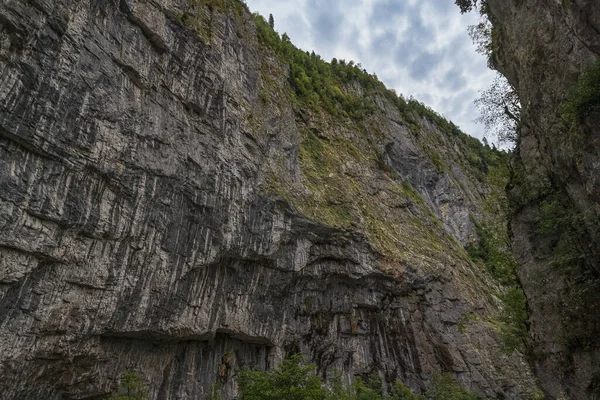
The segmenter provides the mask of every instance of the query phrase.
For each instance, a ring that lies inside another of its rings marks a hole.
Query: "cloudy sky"
[[[488,87],[495,74],[487,69],[485,57],[476,53],[466,28],[479,22],[476,13],[461,16],[453,0],[246,0],[252,12],[258,12],[266,18],[271,12],[274,16],[276,29],[280,34],[287,32],[296,47],[317,53],[327,60],[334,58],[350,60],[360,63],[368,72],[376,74],[387,86],[407,96],[412,95],[457,124],[467,133],[480,138],[484,135],[484,127],[472,121],[479,115],[473,103],[479,91]]]

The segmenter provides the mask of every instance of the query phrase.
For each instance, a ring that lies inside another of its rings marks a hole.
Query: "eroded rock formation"
[[[600,315],[598,311],[598,290],[600,286],[600,242],[599,217],[600,207],[599,162],[600,136],[597,106],[576,122],[565,119],[564,104],[572,100],[578,79],[596,63],[600,54],[600,8],[596,1],[584,0],[555,1],[487,0],[493,25],[493,62],[517,90],[523,106],[522,121],[510,192],[515,212],[511,224],[515,254],[521,266],[519,274],[528,299],[530,323],[532,361],[543,388],[549,398],[596,399],[600,390]]]
[[[348,382],[355,375],[378,371],[389,383],[398,378],[420,392],[435,370],[451,372],[460,383],[490,397],[525,398],[536,388],[525,360],[517,351],[508,356],[501,349],[494,318],[499,313],[498,287],[486,272],[471,262],[462,247],[475,236],[473,221],[482,218],[483,199],[492,190],[463,157],[468,148],[463,137],[446,132],[419,115],[411,129],[396,107],[380,95],[376,112],[363,121],[330,118],[289,100],[286,65],[257,41],[254,20],[245,9],[214,9],[198,1],[192,13],[187,1],[100,0],[87,2],[30,0],[8,0],[0,5],[0,394],[3,399],[82,399],[111,393],[123,371],[141,371],[153,399],[203,399],[217,380],[225,399],[234,397],[235,375],[241,366],[264,368],[275,366],[288,352],[303,351],[326,378],[338,368]]]

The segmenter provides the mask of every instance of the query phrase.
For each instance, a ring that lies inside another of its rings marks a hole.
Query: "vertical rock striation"
[[[140,370],[154,399],[203,399],[216,381],[225,399],[235,396],[235,374],[242,367],[271,368],[289,352],[303,352],[318,365],[318,373],[327,378],[339,369],[348,382],[354,376],[377,371],[388,383],[398,379],[420,392],[435,371],[451,372],[460,383],[489,397],[526,398],[536,387],[521,353],[503,354],[493,318],[499,313],[498,287],[487,273],[471,262],[462,247],[475,236],[473,221],[483,217],[483,199],[491,188],[462,155],[470,148],[464,137],[443,132],[433,121],[417,116],[413,132],[391,102],[378,96],[376,112],[364,121],[334,120],[291,100],[286,81],[287,66],[257,41],[253,17],[238,3],[225,1],[226,8],[200,1],[192,12],[188,1],[112,0],[84,1],[7,0],[0,7],[0,396],[4,399],[93,399],[114,391],[122,371]]]
[[[521,266],[519,275],[527,296],[530,316],[532,362],[544,390],[550,398],[595,399],[600,391],[600,322],[597,293],[600,286],[600,185],[598,181],[600,149],[598,120],[600,116],[597,107],[577,121],[570,121],[565,115],[565,105],[577,95],[574,91],[578,81],[597,61],[600,54],[600,9],[596,1],[582,0],[556,1],[518,0],[488,0],[490,15],[493,26],[493,62],[517,90],[523,106],[521,133],[517,148],[510,194],[515,209],[511,224],[514,251]]]

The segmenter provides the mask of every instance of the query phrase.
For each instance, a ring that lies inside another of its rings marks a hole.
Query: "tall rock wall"
[[[494,25],[493,42],[493,62],[517,90],[523,107],[521,128],[510,191],[514,212],[511,224],[514,251],[521,266],[519,275],[528,299],[530,323],[532,362],[544,390],[550,398],[595,399],[600,392],[600,319],[598,297],[600,286],[600,237],[599,233],[600,199],[599,165],[600,153],[599,110],[595,108],[574,124],[565,117],[565,106],[576,94],[577,83],[586,72],[595,66],[600,55],[600,7],[596,1],[586,0],[552,1],[524,0],[488,0],[491,20]],[[600,91],[597,82],[586,89]]]
[[[415,115],[411,128],[395,106],[379,95],[375,113],[359,121],[346,117],[333,118],[294,101],[287,83],[287,65],[257,41],[254,19],[238,2],[199,2],[175,1],[110,0],[86,1],[7,0],[0,5],[0,397],[4,399],[96,399],[116,389],[122,372],[140,371],[152,399],[204,399],[214,383],[219,383],[223,398],[231,399],[236,391],[235,375],[241,367],[272,368],[289,352],[304,352],[326,379],[339,369],[348,383],[354,376],[377,372],[389,383],[398,378],[419,393],[437,370],[452,373],[460,383],[489,397],[528,398],[536,387],[521,353],[504,354],[497,332],[500,287],[462,249],[475,235],[474,221],[483,217],[483,201],[492,189],[464,158],[469,147],[463,136],[446,133],[428,119]]]

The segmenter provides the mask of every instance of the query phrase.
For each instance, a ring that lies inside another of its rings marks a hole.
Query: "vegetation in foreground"
[[[238,400],[476,400],[482,397],[459,386],[449,374],[437,374],[433,376],[424,396],[415,394],[400,381],[396,381],[389,392],[385,393],[383,383],[377,374],[371,374],[366,381],[358,376],[350,387],[345,387],[339,374],[332,379],[327,385],[315,373],[315,365],[307,363],[303,355],[294,355],[287,359],[277,368],[271,371],[261,371],[245,369],[240,372],[237,377],[239,387]],[[143,384],[143,378],[138,372],[127,372],[122,375],[120,389],[111,396],[108,400],[148,400],[148,393]],[[221,400],[220,393],[217,385],[212,385],[208,399],[213,400]]]
[[[473,400],[482,398],[477,395],[461,387],[447,374],[438,374],[434,376],[424,396],[416,395],[400,381],[396,381],[389,392],[385,392],[383,383],[377,374],[371,374],[367,380],[357,377],[354,383],[347,388],[343,384],[339,375],[335,377],[327,386],[319,377],[314,374],[315,366],[307,363],[302,355],[295,355],[284,361],[278,368],[271,371],[244,370],[240,372],[238,380],[239,384],[239,400],[246,400],[410,400]]]
[[[109,397],[109,400],[146,400],[148,397],[148,393],[144,386],[143,377],[139,372],[129,371],[122,374],[120,381],[120,386],[118,390]]]

